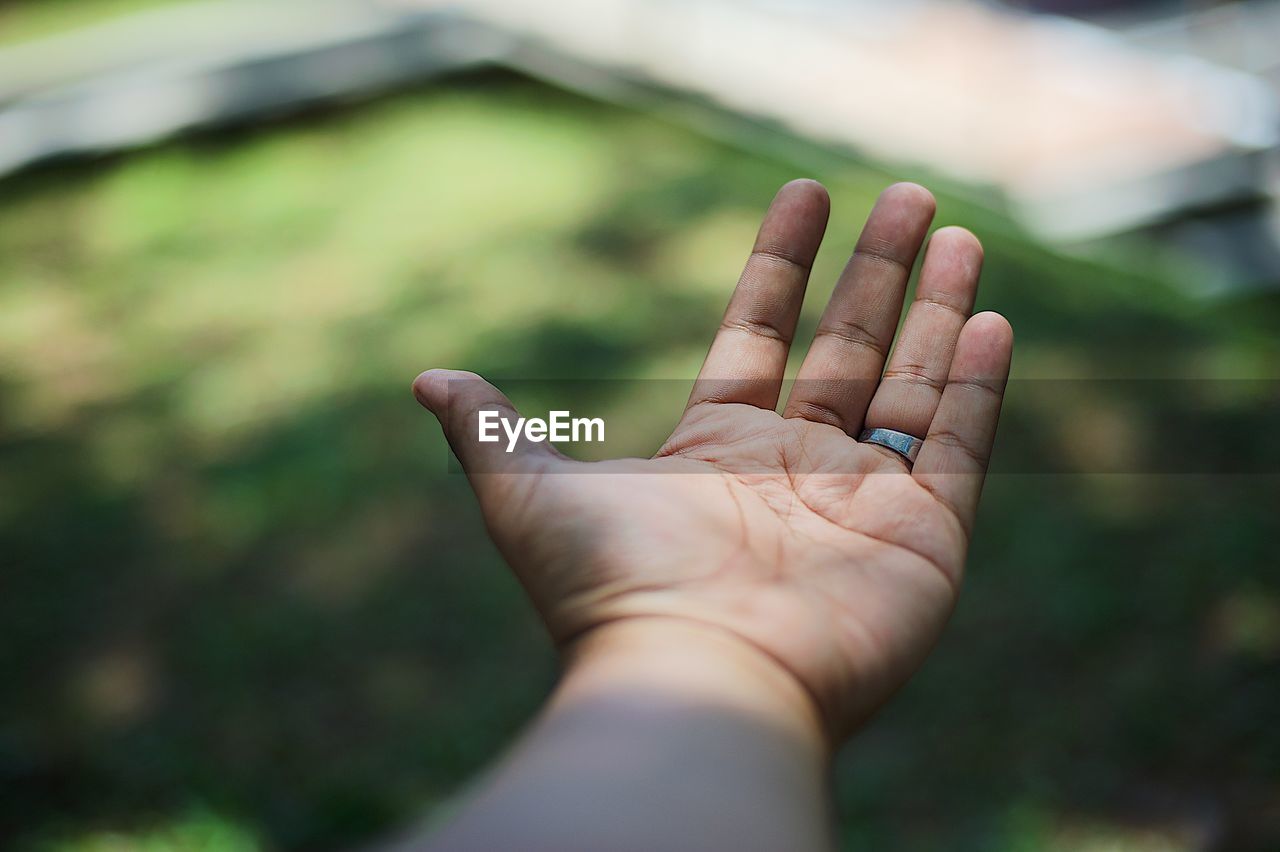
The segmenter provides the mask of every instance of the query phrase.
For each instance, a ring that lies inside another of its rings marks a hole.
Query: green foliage
[[[67,840],[53,842],[44,847],[50,852],[259,852],[262,847],[245,829],[212,814],[196,811],[170,824],[131,834],[108,832],[95,832]]]
[[[12,0],[0,7],[0,48],[62,33],[145,9],[173,3],[177,0]]]

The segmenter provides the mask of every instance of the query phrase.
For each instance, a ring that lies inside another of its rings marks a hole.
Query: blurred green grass
[[[691,377],[770,196],[797,169],[647,116],[495,73],[288,122],[174,142],[128,156],[50,166],[0,183],[0,545],[3,549],[0,836],[20,850],[323,849],[370,841],[439,807],[519,729],[554,679],[554,662],[537,626],[485,537],[464,480],[446,473],[446,446],[408,394],[408,380],[427,366],[459,366],[500,378]],[[1280,586],[1274,574],[1275,477],[1004,476],[989,483],[965,596],[938,655],[838,764],[841,834],[851,846],[898,849],[1197,849],[1196,833],[1223,827],[1234,849],[1280,845],[1280,684]],[[1275,299],[1200,305],[1164,278],[1176,268],[1152,249],[1130,270],[1046,252],[1004,218],[943,193],[937,222],[967,224],[983,236],[989,255],[979,307],[1003,310],[1017,329],[1019,376],[1104,375],[1112,369],[1247,375],[1276,363]],[[833,224],[816,268],[803,324],[811,328],[863,217],[888,175],[795,145],[833,192]],[[1008,400],[1013,419],[1062,427],[1032,437],[1050,451],[1070,452],[1073,428],[1139,416],[1123,399],[1046,400],[1024,393]],[[650,425],[656,447],[669,420],[623,397],[611,409]]]
[[[132,13],[163,5],[173,5],[177,0],[37,0],[10,0],[0,6],[0,48],[49,36],[59,35],[75,29],[108,21]]]

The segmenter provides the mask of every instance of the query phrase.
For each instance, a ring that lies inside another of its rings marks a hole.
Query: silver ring
[[[858,442],[874,444],[888,448],[906,459],[909,465],[914,464],[924,440],[902,432],[889,429],[876,428],[864,430],[858,437]]]

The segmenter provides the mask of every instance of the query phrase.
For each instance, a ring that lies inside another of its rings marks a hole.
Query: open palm
[[[492,536],[528,591],[557,642],[566,646],[595,629],[625,619],[680,619],[734,635],[787,669],[810,694],[834,732],[844,731],[872,711],[913,672],[935,641],[954,603],[1009,366],[1013,334],[1003,317],[988,313],[970,317],[981,264],[981,246],[968,231],[948,227],[933,234],[913,303],[891,352],[909,274],[934,214],[934,199],[918,185],[898,184],[882,193],[832,296],[781,415],[776,413],[786,361],[811,265],[825,229],[829,205],[825,189],[810,180],[785,185],[772,204],[680,422],[654,458],[585,463],[561,457],[549,444],[522,441],[515,450],[477,440],[480,410],[511,412],[511,404],[495,388],[471,374],[433,369],[414,382],[418,400],[437,414],[474,487]],[[888,428],[926,439],[913,466],[890,449],[853,440],[865,428]]]

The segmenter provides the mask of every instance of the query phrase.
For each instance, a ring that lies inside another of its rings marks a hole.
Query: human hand
[[[512,454],[501,444],[477,442],[479,411],[514,412],[501,392],[472,374],[432,369],[414,380],[415,395],[436,414],[473,486],[491,535],[527,590],[557,644],[578,658],[583,647],[613,648],[634,642],[698,656],[734,655],[782,672],[811,703],[831,740],[847,734],[908,678],[928,653],[954,605],[1009,367],[1013,334],[1005,318],[989,312],[970,317],[982,259],[981,244],[963,228],[944,228],[932,235],[915,298],[890,356],[907,281],[935,211],[933,197],[921,187],[899,183],[882,193],[831,298],[781,416],[775,410],[810,268],[825,229],[830,204],[824,188],[811,181],[795,181],[781,188],[766,217],[681,420],[654,458],[585,463],[566,459],[547,443],[522,442]],[[884,427],[926,438],[913,467],[889,448],[854,441],[864,427]]]

